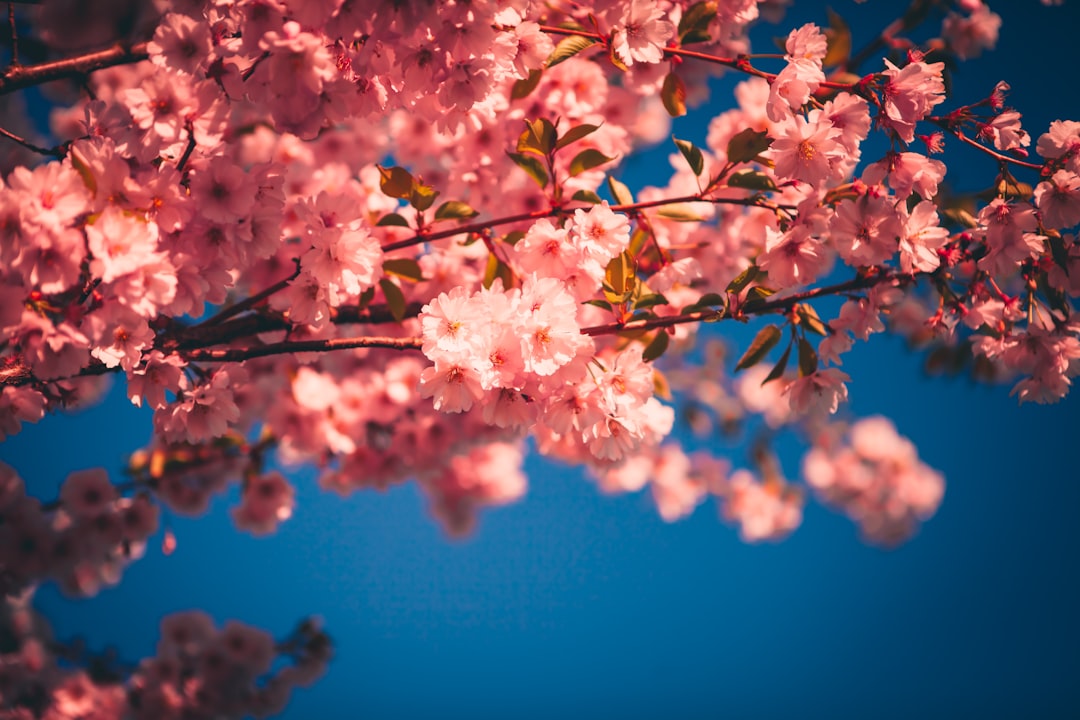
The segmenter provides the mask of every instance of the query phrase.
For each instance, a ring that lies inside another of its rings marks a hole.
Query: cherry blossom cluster
[[[671,427],[670,413],[651,396],[655,377],[641,342],[615,343],[619,323],[639,319],[672,324],[642,341],[689,344],[696,332],[680,313],[727,288],[717,312],[732,317],[779,312],[788,326],[773,326],[756,346],[788,348],[760,391],[784,399],[769,414],[821,417],[838,411],[848,394],[841,356],[904,305],[909,328],[918,328],[917,306],[937,343],[965,343],[1003,369],[1026,375],[1015,392],[1023,399],[1050,400],[1065,394],[1079,350],[1070,308],[1055,293],[1072,294],[1067,265],[1080,255],[1068,230],[1078,222],[1073,124],[1061,121],[1037,142],[1046,177],[1026,199],[1006,190],[961,228],[934,203],[946,166],[933,158],[945,135],[915,133],[928,124],[1020,159],[1031,142],[999,86],[988,99],[933,117],[945,98],[944,65],[912,46],[854,84],[831,81],[830,40],[815,24],[792,30],[779,74],[759,73],[736,89],[737,106],[712,120],[704,149],[684,144],[668,187],[641,190],[642,209],[622,214],[597,198],[607,165],[666,127],[654,112],[700,95],[707,63],[670,62],[686,43],[719,54],[743,51],[745,27],[760,11],[754,2],[666,6],[649,0],[552,11],[527,4],[442,4],[428,12],[388,5],[364,14],[355,3],[260,2],[190,4],[140,18],[150,62],[118,66],[92,75],[94,97],[53,118],[58,134],[74,137],[59,160],[8,174],[2,203],[5,370],[1,419],[5,434],[59,406],[91,399],[99,386],[87,371],[123,369],[132,401],[155,408],[155,431],[164,446],[211,442],[229,433],[260,431],[275,437],[283,460],[329,462],[323,484],[343,490],[415,477],[432,493],[434,508],[465,508],[520,496],[523,482],[461,495],[477,478],[448,484],[443,469],[493,443],[515,444],[531,433],[545,453],[605,470],[640,453],[653,454]],[[433,366],[361,348],[344,361],[262,359],[218,367],[198,363],[292,342],[326,343],[369,334],[378,307],[391,309],[391,339],[416,337]],[[267,533],[293,512],[292,490],[279,474],[258,472],[242,478],[244,503],[233,515],[248,530]],[[996,15],[970,1],[946,18],[942,43],[960,58],[993,46]],[[857,271],[839,316],[822,322],[806,303],[781,303],[831,273],[838,261]],[[200,510],[214,483],[159,483],[152,489],[169,504]],[[397,429],[402,413],[438,428],[444,440],[418,453]],[[451,222],[506,213],[538,213],[501,236],[494,224],[456,235]],[[899,146],[855,175],[864,141],[875,124]],[[193,326],[179,318],[231,303],[238,309]],[[405,186],[379,162],[387,153],[413,169]],[[463,426],[420,407],[425,396],[440,413],[475,410]],[[400,378],[415,378],[423,396],[388,394]],[[430,216],[435,195],[463,198]],[[48,37],[65,37],[62,18],[50,17]],[[619,290],[612,287],[614,262],[624,263]],[[381,407],[363,398],[370,391],[388,393]],[[341,393],[350,405],[382,410],[345,412]],[[797,355],[798,374],[780,366]],[[546,118],[554,136],[534,130]],[[745,69],[743,59],[717,65]]]
[[[857,421],[848,428],[846,444],[836,432],[824,432],[818,442],[803,458],[803,473],[807,483],[824,502],[841,510],[856,522],[867,539],[878,544],[895,545],[908,539],[921,522],[936,512],[944,493],[944,480],[940,474],[920,461],[914,444],[896,432],[894,425],[887,418],[876,416]]]
[[[6,598],[0,610],[0,628],[7,640],[0,654],[0,712],[13,719],[130,718],[162,720],[197,717],[265,717],[282,711],[294,687],[306,687],[323,674],[331,652],[330,640],[312,620],[303,621],[285,640],[276,642],[267,632],[233,621],[218,629],[206,614],[194,611],[164,617],[156,655],[130,667],[106,655],[90,657],[52,639],[46,621],[29,607],[32,592],[20,596]]]
[[[122,498],[103,469],[77,471],[69,475],[62,484],[58,502],[45,504],[27,494],[24,482],[11,467],[0,462],[0,564],[4,569],[0,582],[5,595],[15,594],[45,578],[52,578],[70,595],[93,595],[102,586],[119,582],[124,566],[143,555],[147,539],[159,529],[159,507],[145,494]]]

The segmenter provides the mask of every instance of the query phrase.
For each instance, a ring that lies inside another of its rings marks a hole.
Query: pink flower
[[[207,63],[212,48],[210,27],[207,23],[196,20],[190,16],[178,13],[169,13],[162,20],[147,47],[151,60],[156,64],[169,66],[188,73],[193,73]]]
[[[539,375],[550,375],[582,354],[590,353],[593,346],[592,338],[582,335],[576,320],[577,304],[559,280],[552,278],[539,278],[530,275],[523,285],[521,295],[521,307],[523,314],[519,322],[522,351],[527,371]]]
[[[795,414],[817,416],[836,413],[840,403],[847,401],[847,389],[844,382],[850,380],[850,376],[835,368],[827,368],[799,378],[792,382],[787,389],[792,409]]]
[[[994,116],[991,121],[982,127],[980,131],[981,136],[992,141],[995,147],[1000,151],[1019,150],[1030,145],[1030,136],[1021,128],[1021,116],[1019,112],[1012,110],[1007,110]]]
[[[117,496],[116,489],[109,480],[107,472],[103,469],[93,469],[74,472],[68,476],[61,488],[60,498],[64,508],[74,516],[82,518],[94,518],[110,511]]]
[[[202,216],[209,220],[224,223],[234,223],[241,219],[250,215],[254,204],[257,188],[245,171],[231,160],[223,156],[215,156],[207,166],[192,168],[190,186],[192,198]]]
[[[1045,159],[1056,159],[1068,154],[1071,158],[1069,168],[1074,172],[1080,172],[1080,122],[1065,120],[1056,120],[1051,123],[1048,131],[1040,136],[1036,146],[1037,152]]]
[[[799,180],[814,186],[818,186],[830,180],[838,179],[835,168],[846,151],[839,141],[841,134],[825,117],[812,124],[799,115],[794,115],[775,128],[776,138],[768,152],[775,163],[774,170],[778,178]]]
[[[996,275],[1011,272],[1025,259],[1043,251],[1042,237],[1033,233],[1038,227],[1038,220],[1034,209],[1029,202],[1013,203],[997,198],[981,210],[978,216],[978,222],[985,228],[979,232],[987,246],[988,252],[978,263],[979,268]]]
[[[901,222],[893,205],[889,198],[867,193],[854,200],[847,199],[840,202],[830,223],[832,242],[842,258],[852,266],[866,266],[884,263],[892,257],[897,248],[897,240],[901,231]]]
[[[884,111],[882,122],[893,129],[906,142],[913,142],[915,124],[928,115],[932,108],[943,101],[945,89],[942,74],[944,67],[943,62],[929,64],[922,62],[911,62],[901,70],[885,59],[887,70],[883,73],[887,78],[884,89]]]
[[[628,247],[630,238],[630,224],[626,215],[613,213],[606,201],[587,210],[576,209],[571,230],[573,240],[584,252],[604,265],[611,259],[623,252]]]
[[[246,478],[241,498],[241,504],[232,510],[232,517],[237,526],[256,535],[264,535],[276,531],[278,525],[290,517],[295,506],[294,489],[279,472],[274,471]]]
[[[131,273],[161,257],[158,253],[158,229],[156,224],[143,221],[134,217],[115,206],[109,205],[96,219],[93,223],[86,226],[87,243],[93,258],[90,265],[91,272],[104,282],[109,283],[124,275]]]
[[[186,440],[190,442],[198,442],[220,437],[240,418],[240,412],[234,400],[234,390],[230,386],[230,377],[227,371],[219,370],[209,379],[186,391],[171,404],[157,411],[154,416],[156,428],[172,441]]]
[[[909,216],[905,207],[901,206],[903,218],[903,229],[899,241],[900,266],[904,273],[929,272],[940,266],[940,258],[936,251],[948,241],[949,233],[947,229],[939,226],[939,219],[936,205],[927,199],[915,206]]]
[[[435,410],[450,413],[464,412],[472,408],[473,404],[483,398],[485,393],[479,375],[471,366],[439,358],[435,360],[435,365],[424,369],[421,375],[419,389],[421,397],[432,398]]]
[[[812,236],[800,226],[796,226],[793,230],[783,233],[772,228],[766,228],[766,238],[764,252],[759,256],[757,261],[760,268],[768,272],[771,284],[782,288],[808,284],[812,282],[829,266],[831,259],[826,247],[822,241]]]
[[[1080,222],[1080,176],[1067,170],[1059,170],[1048,180],[1040,183],[1035,187],[1034,195],[1044,227],[1059,229],[1073,227]]]
[[[930,159],[923,155],[911,152],[896,153],[890,152],[882,160],[868,166],[863,173],[862,180],[869,185],[876,185],[888,180],[889,187],[895,192],[898,199],[907,199],[914,190],[924,199],[929,200],[935,196],[946,172],[946,165],[939,161]]]
[[[660,62],[663,58],[663,49],[675,31],[675,26],[664,18],[665,13],[655,0],[630,0],[626,3],[621,19],[614,29],[613,40],[614,52],[625,65],[631,66],[636,62],[652,64]]]
[[[984,49],[991,50],[995,47],[1002,21],[1000,16],[993,12],[982,2],[978,2],[967,17],[951,11],[942,23],[942,34],[952,51],[962,60],[978,57]]]
[[[742,469],[733,472],[727,484],[727,498],[723,508],[723,517],[740,524],[740,537],[744,542],[779,541],[788,535],[802,523],[802,495],[778,482],[759,483],[749,471]]]

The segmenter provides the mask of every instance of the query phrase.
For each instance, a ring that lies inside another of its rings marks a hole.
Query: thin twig
[[[1,127],[0,128],[0,135],[9,139],[29,150],[36,153],[50,157],[61,159],[66,155],[65,151],[61,147],[46,148],[35,145]]]
[[[296,270],[288,277],[245,299],[240,301],[229,307],[224,309],[214,316],[199,324],[195,327],[209,327],[218,325],[230,318],[252,308],[270,296],[288,287],[289,283],[299,275],[300,269],[298,262]]]
[[[10,31],[11,49],[11,56],[10,67],[15,67],[19,66],[19,57],[18,36],[16,24],[15,11],[14,3],[8,2],[8,20]]]

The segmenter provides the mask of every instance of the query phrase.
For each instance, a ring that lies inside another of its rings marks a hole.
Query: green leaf
[[[612,196],[618,205],[630,205],[634,203],[633,197],[628,187],[618,180],[609,175],[607,183]]]
[[[679,117],[686,114],[686,90],[685,85],[681,79],[673,72],[669,72],[663,83],[661,91],[661,99],[665,108],[671,117]]]
[[[777,190],[777,186],[771,177],[762,172],[746,169],[731,174],[727,179],[727,185],[730,187],[762,191],[770,191]]]
[[[607,156],[595,149],[590,148],[582,151],[575,156],[571,162],[569,168],[569,173],[571,177],[581,174],[581,173],[607,163],[611,162],[615,159]]]
[[[729,140],[726,153],[730,162],[737,163],[754,161],[760,153],[768,149],[774,140],[764,131],[756,131],[750,127],[738,133]]]
[[[377,165],[380,175],[380,188],[383,193],[391,197],[402,199],[408,199],[415,181],[411,174],[403,168],[396,166],[387,168]]]
[[[657,215],[664,218],[681,222],[700,222],[705,219],[687,204],[682,203],[660,207],[657,211]]]
[[[405,298],[401,290],[394,282],[385,277],[379,280],[379,285],[386,299],[388,308],[391,314],[398,323],[402,322],[405,317],[406,309],[406,303]]]
[[[626,252],[622,252],[608,263],[605,274],[604,288],[606,299],[613,304],[626,302],[633,294],[637,280],[634,259]]]
[[[630,242],[628,246],[628,251],[633,257],[637,258],[640,254],[650,236],[648,231],[639,225],[632,233]]]
[[[389,213],[378,220],[375,226],[384,227],[389,226],[410,227],[406,218],[397,213]]]
[[[422,212],[428,209],[434,202],[437,197],[440,193],[434,187],[422,184],[415,181],[409,195],[409,203],[416,209]]]
[[[750,368],[762,360],[776,345],[782,337],[782,328],[777,325],[767,325],[759,331],[750,345],[735,366],[736,371]]]
[[[654,293],[650,293],[641,296],[634,301],[634,310],[642,310],[661,305],[665,305],[669,304],[668,300],[662,294]]]
[[[802,303],[795,306],[797,316],[802,325],[809,331],[821,336],[826,336],[828,331],[825,325],[818,315],[815,309],[809,304]]]
[[[362,291],[358,299],[357,308],[358,312],[366,309],[371,303],[375,295],[375,287],[370,287]]]
[[[710,25],[717,15],[717,3],[709,1],[696,3],[686,10],[679,22],[678,31],[679,45],[685,45],[703,42],[707,42],[712,39],[708,29]]]
[[[700,176],[704,168],[704,159],[701,150],[690,142],[671,136],[674,142],[696,176]]]
[[[800,338],[798,347],[799,373],[800,377],[805,377],[814,374],[818,368],[818,356],[811,343],[804,338]]]
[[[1069,269],[1068,266],[1069,252],[1061,235],[1057,233],[1049,234],[1047,238],[1050,249],[1051,255],[1056,265],[1064,271],[1067,277]]]
[[[576,55],[591,46],[597,43],[596,39],[574,35],[572,36],[567,36],[556,45],[552,53],[547,60],[546,67],[550,68]]]
[[[746,297],[746,302],[744,308],[747,312],[753,312],[759,304],[766,300],[767,298],[776,293],[776,290],[760,285],[756,285],[748,290]]]
[[[492,253],[488,255],[488,258],[482,282],[484,288],[489,289],[496,279],[501,279],[504,288],[508,288],[512,281],[512,274],[511,270],[507,265],[497,258],[496,254]]]
[[[613,305],[605,300],[593,299],[592,300],[588,300],[583,304],[588,304],[609,311],[613,310]]]
[[[851,33],[846,23],[841,16],[830,8],[826,8],[829,21],[829,28],[823,30],[827,40],[827,51],[823,61],[823,66],[829,67],[841,65],[847,61],[850,56],[852,48],[852,38]]]
[[[781,378],[783,375],[790,357],[792,346],[789,344],[787,348],[777,363],[766,377],[761,384],[763,386],[769,382]]]
[[[665,330],[661,328],[642,352],[642,358],[644,362],[650,362],[662,356],[669,346],[670,337]]]
[[[542,77],[542,70],[535,69],[531,70],[527,78],[517,80],[511,88],[511,99],[515,100],[524,98],[531,94],[538,85]]]
[[[399,277],[405,279],[416,282],[423,280],[422,271],[417,261],[411,258],[392,258],[384,261],[383,267],[385,272]]]
[[[526,128],[518,138],[516,149],[519,153],[531,153],[545,158],[553,152],[556,140],[556,130],[553,124],[544,117],[533,121],[525,121]]]
[[[602,202],[602,200],[594,191],[588,190],[580,190],[575,192],[571,199],[576,201],[585,202],[593,204],[598,204]]]
[[[508,152],[507,155],[537,183],[542,188],[546,188],[549,181],[547,172],[540,160],[534,156]]]
[[[555,149],[561,149],[584,138],[599,129],[600,125],[584,124],[573,127],[569,130],[556,142]]]
[[[735,278],[730,282],[726,289],[727,292],[737,294],[757,279],[761,274],[760,269],[755,265],[750,265]]]
[[[524,238],[525,234],[523,231],[511,231],[502,237],[502,242],[508,245],[512,246]]]
[[[722,295],[715,293],[706,293],[697,301],[681,309],[680,314],[688,314],[718,306],[722,308],[726,306],[726,299]]]
[[[435,220],[456,219],[466,219],[474,217],[480,213],[466,203],[459,201],[446,201],[439,206],[436,210],[435,215]]]

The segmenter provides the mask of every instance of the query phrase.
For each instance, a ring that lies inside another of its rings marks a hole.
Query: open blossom
[[[779,482],[758,482],[748,470],[740,469],[731,474],[727,484],[726,500],[723,506],[723,514],[726,519],[740,524],[740,538],[745,542],[778,541],[787,536],[802,523],[802,493]]]
[[[800,115],[794,115],[779,125],[776,131],[777,135],[768,152],[775,163],[775,171],[778,178],[800,180],[816,187],[830,180],[839,180],[837,169],[840,160],[847,152],[839,140],[842,133],[825,118],[819,116],[817,122],[809,122]]]
[[[241,497],[241,504],[232,510],[232,516],[238,527],[258,535],[267,534],[275,531],[279,523],[291,517],[295,503],[293,486],[278,472],[274,471],[246,479]]]
[[[1036,150],[1043,158],[1056,159],[1067,155],[1070,159],[1068,167],[1074,172],[1080,172],[1080,122],[1068,120],[1058,120],[1051,122],[1049,130],[1038,138]]]
[[[1021,116],[1019,112],[1012,110],[1007,110],[998,114],[980,129],[980,135],[991,141],[997,149],[1002,151],[1017,150],[1030,145],[1030,136],[1021,126]]]
[[[234,391],[230,384],[230,372],[219,370],[210,379],[184,391],[182,396],[155,414],[155,423],[160,431],[168,438],[193,442],[209,440],[223,435],[240,416],[240,412],[235,402]]]
[[[843,383],[851,379],[848,375],[835,368],[828,368],[800,377],[792,382],[787,389],[792,409],[796,414],[817,416],[836,413],[840,403],[847,401],[847,386]]]
[[[608,260],[617,256],[628,247],[630,238],[630,224],[626,215],[613,212],[607,204],[604,202],[594,206],[587,211],[579,209],[575,213],[571,230],[575,243],[588,255],[606,265]]]
[[[1041,182],[1035,187],[1034,195],[1044,226],[1057,229],[1072,227],[1080,223],[1080,176],[1067,170],[1059,170],[1046,181]]]
[[[962,61],[979,56],[983,50],[992,50],[996,44],[1002,20],[1000,16],[993,12],[981,1],[977,0],[975,6],[967,16],[951,11],[942,23],[942,34],[951,49]],[[970,7],[972,3],[965,3]]]
[[[892,200],[887,196],[867,193],[854,200],[847,199],[839,203],[830,223],[831,239],[836,249],[844,260],[855,266],[875,265],[886,262],[896,251],[898,238],[901,231],[901,224]]]
[[[675,27],[671,22],[665,19],[665,13],[655,0],[630,0],[625,6],[622,16],[615,27],[613,42],[614,52],[625,65],[630,66],[636,62],[647,63],[659,63],[663,58],[663,48],[674,33]]]
[[[942,73],[944,69],[944,63],[911,62],[902,69],[898,68],[886,59],[884,96],[885,100],[882,122],[892,128],[906,142],[913,142],[916,123],[925,118],[933,107],[944,101],[945,88]]]
[[[909,214],[902,205],[903,227],[899,240],[899,255],[901,268],[904,273],[932,271],[940,265],[940,258],[936,251],[948,241],[949,235],[947,228],[940,227],[936,204],[924,199]]]
[[[981,210],[977,219],[983,228],[979,233],[987,246],[988,252],[979,262],[979,267],[993,274],[1005,274],[1014,269],[1023,260],[1041,251],[1043,247],[1042,237],[1033,233],[1038,227],[1038,221],[1031,203],[1011,203],[999,198]]]

